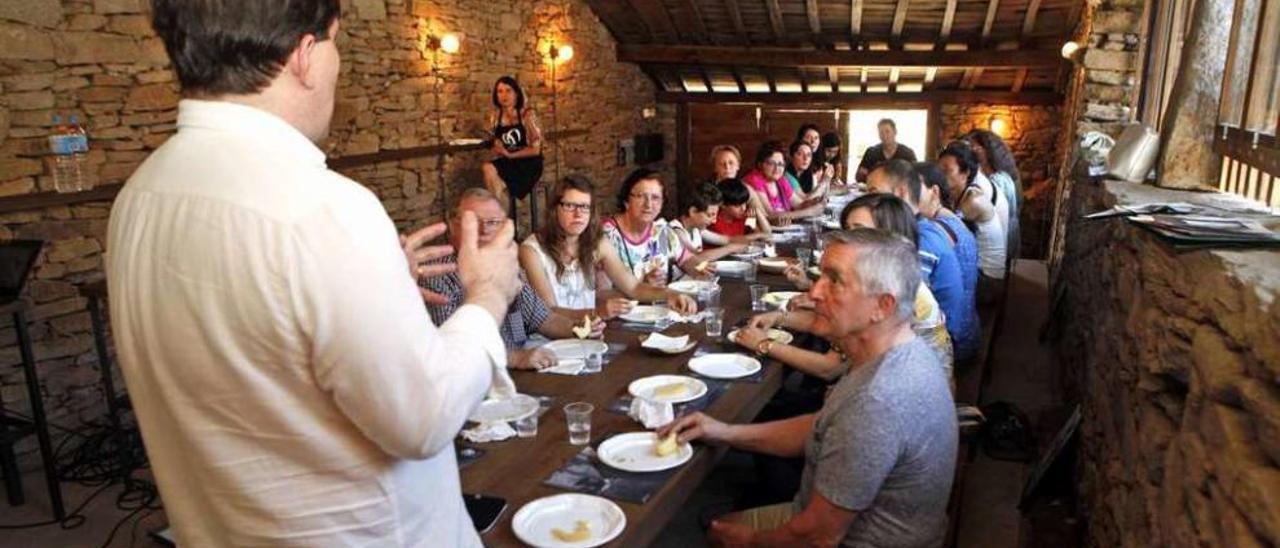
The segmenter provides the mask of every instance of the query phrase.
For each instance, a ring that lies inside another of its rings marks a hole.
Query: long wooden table
[[[695,351],[673,356],[657,354],[639,348],[641,332],[619,328],[613,321],[605,333],[606,342],[627,344],[627,349],[606,364],[602,373],[582,376],[567,376],[514,371],[514,379],[520,392],[556,398],[551,408],[541,417],[536,438],[477,444],[487,453],[461,471],[463,492],[503,497],[509,505],[496,526],[481,538],[487,546],[522,546],[512,531],[511,518],[518,509],[534,499],[566,492],[542,483],[584,448],[569,444],[563,405],[579,400],[595,405],[592,417],[592,445],[611,434],[646,430],[642,425],[627,416],[607,410],[633,380],[654,374],[688,374],[684,367]],[[678,512],[689,510],[681,507],[727,451],[723,448],[694,443],[694,457],[680,468],[670,480],[643,505],[614,500],[627,515],[626,530],[607,546],[647,546]],[[761,382],[734,382],[705,412],[718,419],[731,422],[747,422],[754,418],[780,387],[784,376],[783,365],[768,359]],[[721,278],[721,306],[725,309],[724,334],[751,314],[748,284],[738,279]],[[706,340],[704,324],[677,324],[663,332],[670,335],[688,334],[701,345],[716,344]],[[768,284],[775,290],[791,290],[791,285],[782,276],[761,274],[757,283]],[[724,346],[722,351],[749,352]]]

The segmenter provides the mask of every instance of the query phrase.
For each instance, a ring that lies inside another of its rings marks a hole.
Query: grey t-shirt
[[[875,362],[853,369],[836,384],[816,418],[814,430],[805,447],[806,464],[795,504],[800,511],[809,503],[815,491],[837,506],[859,512],[840,545],[847,547],[923,547],[940,545],[944,539],[948,498],[953,479],[958,435],[954,403],[936,354],[918,337],[893,348]]]

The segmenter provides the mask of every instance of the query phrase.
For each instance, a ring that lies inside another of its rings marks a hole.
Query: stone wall
[[[1083,59],[1085,80],[1082,97],[1083,103],[1076,125],[1077,134],[1081,135],[1088,131],[1101,131],[1117,137],[1125,124],[1133,118],[1142,61],[1138,52],[1142,22],[1143,0],[1105,0],[1094,11],[1089,39]]]
[[[1054,179],[1057,167],[1054,162],[1057,156],[1058,136],[1061,130],[1061,109],[1056,106],[1002,105],[975,104],[971,105],[942,105],[938,142],[941,146],[973,129],[989,129],[992,118],[997,117],[1005,121],[1007,130],[1002,136],[1014,154],[1022,179],[1024,207],[1020,211],[1022,241],[1021,256],[1028,258],[1040,258],[1044,256],[1048,237],[1048,223],[1055,188]]]
[[[490,104],[490,88],[498,75],[513,74],[521,81],[547,132],[556,118],[560,129],[586,129],[591,133],[561,142],[562,173],[584,172],[600,183],[602,196],[611,194],[630,167],[615,164],[617,141],[642,132],[664,132],[668,149],[663,169],[674,163],[674,108],[655,105],[653,84],[635,66],[616,62],[614,39],[581,0],[551,3],[529,0],[343,0],[344,15],[338,44],[343,60],[332,134],[323,146],[333,157],[438,143],[434,113],[441,112],[444,140],[475,137]],[[100,184],[120,183],[174,131],[179,91],[163,48],[150,29],[147,0],[0,0],[0,198],[53,189],[43,162],[29,155],[42,149],[54,115],[78,115],[91,135],[88,176]],[[100,278],[109,201],[0,214],[0,238],[39,238],[49,242],[28,289],[36,308],[29,314],[47,410],[53,423],[69,428],[102,416],[103,408],[86,306],[77,284]],[[435,157],[352,168],[346,174],[374,189],[401,229],[439,219],[441,194]],[[0,396],[9,410],[28,410],[12,327],[0,328]],[[433,102],[430,65],[416,47],[420,29],[458,33],[462,51],[442,60],[441,104]],[[450,155],[442,167],[451,195],[465,186],[480,184],[479,165],[486,157],[481,151]],[[538,52],[552,38],[575,47],[575,58],[557,67],[558,117],[551,112],[549,64]],[[554,148],[548,145],[545,182],[556,173]],[[656,116],[645,119],[643,109],[656,107]],[[30,439],[19,449],[29,453],[35,445]]]
[[[1226,195],[1179,192],[1114,182],[1101,185],[1083,180],[1077,182],[1068,213],[1073,220],[1062,275],[1066,294],[1056,315],[1064,329],[1057,352],[1083,403],[1080,485],[1090,547],[1194,546],[1280,546],[1280,373],[1280,251],[1200,251],[1177,253],[1150,234],[1121,220],[1082,221],[1078,215],[1114,206],[1161,200],[1240,205],[1244,200]]]

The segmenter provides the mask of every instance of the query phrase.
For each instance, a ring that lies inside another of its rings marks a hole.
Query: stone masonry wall
[[[557,67],[559,129],[587,129],[591,133],[561,142],[562,173],[586,172],[601,186],[601,196],[610,196],[630,167],[615,164],[617,141],[644,132],[664,132],[668,151],[662,169],[674,163],[674,109],[655,105],[653,84],[635,66],[616,62],[614,39],[583,2],[549,3],[530,0],[343,0],[342,32],[338,40],[343,63],[331,136],[323,146],[332,157],[438,143],[430,66],[416,45],[420,27],[460,35],[462,51],[444,59],[440,106],[444,140],[476,137],[490,104],[490,88],[498,75],[513,74],[522,84],[546,131],[552,130],[550,66],[538,52],[552,37],[575,48],[575,58]],[[179,90],[162,45],[150,29],[147,0],[0,0],[0,198],[53,190],[45,165],[29,154],[42,150],[54,115],[78,115],[91,136],[88,176],[100,184],[120,183],[174,131]],[[69,428],[101,417],[104,410],[86,304],[77,285],[101,278],[103,243],[110,202],[104,201],[0,214],[0,238],[36,238],[48,241],[27,292],[35,305],[29,316],[46,408],[53,423]],[[353,168],[344,173],[374,190],[403,230],[441,218],[436,157]],[[0,397],[9,411],[27,412],[14,330],[5,322],[0,330]],[[443,166],[451,197],[462,187],[481,184],[479,165],[488,156],[481,151],[450,155]],[[545,183],[556,173],[554,147],[546,145]],[[29,438],[19,451],[30,454],[35,442]],[[656,107],[656,117],[644,118],[642,110]]]
[[[1083,221],[1078,215],[1122,204],[1162,201],[1240,203],[1244,200],[1224,195],[1169,191],[1117,182],[1100,184],[1079,180],[1068,210],[1072,222],[1062,274],[1066,295],[1055,316],[1065,329],[1058,343],[1058,356],[1074,382],[1082,403],[1080,486],[1090,547],[1193,546],[1280,546],[1280,333],[1280,252],[1263,250],[1175,252],[1148,233],[1121,220]]]
[[[1048,235],[1048,223],[1055,188],[1054,179],[1057,167],[1054,163],[1058,146],[1057,138],[1061,128],[1061,115],[1059,106],[999,105],[976,104],[972,105],[942,105],[939,143],[943,145],[973,129],[988,129],[993,115],[1005,121],[1008,128],[1003,138],[1012,150],[1020,172],[1024,206],[1020,211],[1022,240],[1021,255],[1027,258],[1039,258],[1044,256]]]
[[[1084,54],[1085,80],[1082,99],[1084,103],[1076,124],[1077,135],[1082,135],[1088,131],[1100,131],[1117,138],[1124,125],[1132,120],[1142,61],[1138,53],[1143,9],[1143,0],[1105,0],[1095,9],[1087,49]]]

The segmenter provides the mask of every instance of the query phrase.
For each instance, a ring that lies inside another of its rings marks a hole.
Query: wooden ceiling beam
[[[1016,93],[1020,92],[1024,86],[1029,74],[1028,69],[1019,69],[1015,76],[1014,81],[1011,88],[1011,92]]]
[[[806,10],[810,31],[814,35],[820,35],[822,31],[819,13],[818,0],[806,0]]]
[[[859,49],[859,44],[861,40],[862,28],[862,20],[864,0],[851,0],[850,29],[850,38],[854,50]]]
[[[597,15],[619,43],[628,42],[645,41],[648,37],[648,32],[643,23],[638,20],[627,4],[614,0],[586,0],[592,12]]]
[[[781,10],[777,0],[765,0],[767,10],[769,17],[770,25],[776,41],[782,41],[785,36],[785,30]]]
[[[889,88],[891,92],[897,91],[897,86],[900,76],[900,70],[897,66],[890,69],[889,78]]]
[[[701,10],[698,6],[696,0],[685,0],[686,8],[690,15],[689,20],[686,22],[692,26],[695,36],[693,41],[700,43],[708,43],[711,41],[709,32],[704,20]]]
[[[901,36],[906,20],[908,8],[910,0],[897,0],[893,21],[891,35],[892,42],[898,45],[901,41]]]
[[[730,66],[785,67],[865,66],[870,67],[920,67],[1057,68],[1065,62],[1058,51],[1022,50],[1005,51],[983,50],[945,51],[907,51],[899,50],[877,51],[844,51],[792,48],[754,48],[756,47],[619,44],[617,50],[619,61],[646,64],[709,65]]]
[[[1025,42],[1031,35],[1034,28],[1038,13],[1041,4],[1041,0],[1030,0],[1024,18],[1023,24],[1021,28],[1020,41]]]
[[[988,41],[994,25],[999,5],[999,0],[989,0],[979,43],[979,45],[985,45]]]
[[[951,34],[958,2],[957,0],[947,0],[943,18],[939,33],[938,41],[936,42],[935,49],[944,50],[950,39]]]
[[[937,102],[954,104],[959,103],[979,103],[1045,105],[1062,104],[1063,95],[1055,92],[1033,91],[1014,93],[1003,91],[948,91],[940,90],[909,93],[867,93],[851,92],[767,93],[687,93],[663,91],[657,94],[658,101],[665,103],[733,103],[831,105],[842,107],[863,104],[915,104]]]
[[[827,67],[827,73],[829,82],[831,86],[833,92],[839,92],[839,76],[837,67]]]
[[[741,40],[746,43],[748,40],[746,29],[742,19],[741,12],[739,5],[738,0],[725,0],[725,5],[728,12],[735,31]]]
[[[649,30],[651,40],[657,42],[674,43],[678,41],[679,37],[672,20],[663,3],[649,0],[628,0],[628,3]]]

